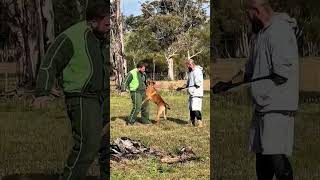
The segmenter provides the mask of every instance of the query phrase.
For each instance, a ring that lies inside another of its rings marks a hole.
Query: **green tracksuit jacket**
[[[108,88],[109,82],[108,74],[109,74],[107,67],[108,67],[107,61],[109,48],[106,48],[106,41],[98,38],[85,21],[83,21],[71,27],[57,37],[54,43],[50,46],[40,67],[37,80],[36,87],[37,96],[42,96],[49,95],[54,83],[55,78],[62,75],[62,83],[64,92],[66,96],[91,95],[109,94]]]
[[[62,82],[64,93],[66,97],[67,112],[72,126],[72,136],[74,141],[72,149],[70,153],[62,176],[62,180],[84,180],[87,172],[90,166],[93,162],[99,151],[100,155],[99,161],[101,170],[100,174],[102,179],[107,179],[109,175],[109,149],[108,145],[109,140],[108,133],[101,138],[102,127],[107,125],[109,121],[109,78],[107,77],[109,73],[108,69],[108,52],[109,48],[106,48],[106,40],[99,38],[99,34],[93,32],[86,22],[81,22],[71,27],[58,36],[53,44],[49,48],[41,65],[38,76],[36,86],[37,96],[42,96],[49,95],[55,80],[58,76],[62,75]]]

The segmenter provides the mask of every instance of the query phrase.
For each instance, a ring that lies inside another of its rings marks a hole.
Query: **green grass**
[[[30,108],[30,100],[24,99],[0,99],[0,177],[13,174],[32,174],[36,173],[51,174],[61,173],[63,169],[65,161],[71,147],[71,127],[65,111],[64,99],[58,99],[51,103],[49,107],[41,110],[37,110]],[[204,120],[207,127],[200,129],[194,128],[186,124],[181,124],[170,121],[162,121],[160,126],[152,126],[146,127],[142,126],[130,127],[125,126],[123,120],[113,120],[111,125],[112,131],[112,138],[123,136],[127,136],[131,138],[140,140],[147,145],[157,147],[163,150],[174,153],[178,148],[188,145],[192,146],[201,160],[182,164],[172,165],[172,166],[160,164],[158,159],[149,158],[132,161],[125,164],[112,166],[112,180],[123,179],[209,179],[209,98],[207,95],[204,102]],[[172,110],[168,112],[168,118],[174,118],[181,123],[187,122],[188,117],[187,102],[187,95],[177,94],[170,92],[163,92],[164,98],[171,106]],[[111,116],[114,117],[126,116],[130,113],[131,103],[128,96],[113,96],[111,100]],[[89,175],[99,175],[99,170],[97,160],[89,170]],[[154,106],[152,105],[151,117],[153,118],[154,110]]]
[[[140,140],[148,146],[156,147],[167,152],[175,153],[178,148],[188,145],[192,147],[201,160],[182,164],[170,165],[161,164],[157,158],[147,158],[131,161],[127,161],[123,164],[112,164],[112,179],[190,179],[209,179],[209,106],[209,95],[204,100],[204,116],[205,128],[199,129],[183,123],[188,122],[187,95],[168,91],[170,92],[161,92],[163,98],[171,105],[172,110],[168,112],[168,117],[172,119],[167,121],[162,120],[160,125],[145,126],[141,125],[131,127],[127,127],[122,119],[130,113],[131,103],[128,95],[122,96],[112,95],[111,104],[111,127],[112,139],[122,136],[127,136],[131,138]],[[29,107],[29,101],[22,99],[0,100],[0,176],[11,174],[41,173],[54,174],[62,172],[65,160],[69,152],[71,138],[70,125],[64,109],[64,103],[62,99],[54,101],[47,109],[35,110]],[[216,179],[223,180],[237,179],[250,180],[255,180],[255,156],[247,151],[247,133],[251,116],[250,101],[247,97],[247,93],[243,91],[238,91],[225,96],[212,96],[213,104],[213,129],[214,135],[211,140],[214,144],[213,149],[214,153],[215,173]],[[295,137],[295,145],[292,160],[296,180],[315,180],[320,179],[320,138],[320,125],[319,121],[320,111],[319,104],[302,103],[296,122]],[[96,161],[89,171],[89,175],[98,175],[98,167]],[[151,118],[154,119],[155,105],[151,105]]]
[[[160,164],[159,159],[151,158],[143,158],[138,160],[128,161],[124,163],[118,163],[112,164],[111,169],[112,179],[116,180],[125,179],[133,180],[140,179],[209,179],[210,173],[210,161],[209,128],[210,124],[209,120],[210,115],[209,108],[210,108],[209,95],[205,95],[203,107],[204,107],[203,114],[205,124],[205,128],[196,128],[188,124],[189,114],[187,103],[188,96],[186,94],[170,92],[171,91],[161,93],[165,101],[171,106],[171,110],[168,111],[168,120],[166,121],[162,119],[160,125],[145,126],[140,124],[136,126],[126,126],[124,119],[126,117],[130,114],[131,108],[131,100],[128,95],[122,96],[112,95],[111,102],[113,111],[111,113],[112,120],[111,125],[111,138],[114,139],[118,137],[125,136],[141,141],[148,146],[155,147],[173,154],[180,148],[184,146],[191,146],[200,159],[196,161],[193,161],[181,164],[172,165]],[[151,120],[154,120],[156,111],[156,105],[150,104],[151,110],[150,112]]]
[[[214,136],[212,139],[214,143],[214,151],[215,153],[213,161],[215,164],[215,178],[221,180],[237,179],[250,180],[255,180],[255,158],[254,154],[248,152],[248,130],[251,119],[250,99],[248,99],[246,91],[239,91],[230,94],[227,96],[212,96],[213,104],[213,108]],[[294,176],[296,180],[316,180],[320,179],[320,155],[319,151],[320,147],[320,124],[319,122],[320,108],[319,104],[310,104],[302,103],[300,106],[300,110],[295,123],[295,143],[293,155],[291,158],[294,170]]]
[[[57,174],[61,173],[64,167],[64,163],[71,147],[71,127],[65,111],[64,99],[58,99],[51,103],[47,109],[37,110],[30,108],[30,100],[22,99],[10,99],[12,100],[0,101],[0,177],[3,176],[15,174],[33,174],[37,173],[50,174]],[[89,175],[98,175],[99,170],[96,161],[89,171]]]

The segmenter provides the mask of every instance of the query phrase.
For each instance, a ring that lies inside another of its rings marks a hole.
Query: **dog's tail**
[[[165,102],[165,107],[170,110],[171,110],[170,106],[166,103]]]

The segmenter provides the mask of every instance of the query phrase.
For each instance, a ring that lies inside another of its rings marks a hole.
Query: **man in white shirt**
[[[204,92],[203,87],[203,69],[202,67],[195,64],[192,59],[188,59],[186,65],[187,63],[188,70],[189,70],[187,83],[185,87],[186,88],[188,89],[189,96],[188,107],[189,105],[190,117],[191,123],[195,126],[202,127],[203,125],[202,120],[202,116],[201,112],[202,108],[202,100]],[[176,90],[180,90],[183,88],[179,88]]]

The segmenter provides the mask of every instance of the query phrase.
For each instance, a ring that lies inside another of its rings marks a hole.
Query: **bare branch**
[[[204,51],[203,50],[202,48],[201,50],[194,54],[195,55],[190,56],[189,49],[188,52],[188,59],[191,59]]]
[[[167,52],[166,54],[165,52],[165,58],[168,59],[172,58],[173,56],[177,55],[178,50],[177,49],[172,52],[171,53],[172,48],[170,47]]]

